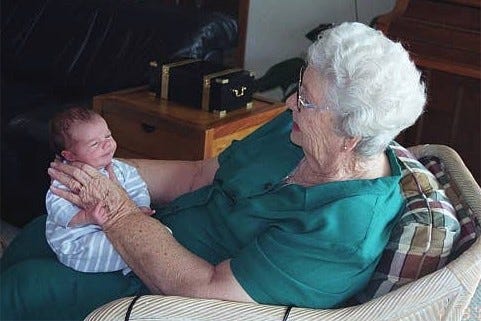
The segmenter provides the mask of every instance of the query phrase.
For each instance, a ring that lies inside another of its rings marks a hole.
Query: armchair
[[[354,321],[365,320],[478,320],[481,315],[481,238],[478,237],[475,242],[458,257],[442,268],[383,296],[371,300],[366,303],[339,309],[321,310],[298,308],[289,309],[285,307],[215,300],[153,295],[141,296],[134,302],[132,297],[123,298],[109,303],[95,310],[86,317],[85,321],[125,320],[229,320],[321,320],[325,321],[334,320]],[[436,156],[444,166],[444,170],[450,178],[449,185],[452,189],[447,195],[454,205],[461,199],[472,211],[479,224],[481,220],[481,189],[457,153],[451,148],[441,145],[421,145],[408,149],[418,159],[428,156]]]

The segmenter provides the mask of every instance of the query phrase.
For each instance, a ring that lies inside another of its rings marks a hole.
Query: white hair
[[[371,156],[384,151],[388,144],[404,129],[412,125],[422,112],[426,101],[425,87],[421,79],[421,74],[409,57],[408,53],[400,43],[393,42],[380,32],[360,23],[344,23],[322,33],[317,41],[308,48],[308,63],[318,71],[319,76],[327,80],[326,104],[338,114],[337,130],[343,137],[357,137],[361,139],[355,150],[360,156]]]

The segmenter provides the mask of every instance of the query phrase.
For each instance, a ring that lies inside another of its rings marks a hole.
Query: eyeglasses
[[[305,97],[304,93],[304,89],[302,85],[303,77],[304,72],[307,66],[303,66],[300,68],[298,84],[297,97],[297,108],[299,112],[304,108],[305,109],[316,109],[327,110],[330,108],[327,106],[321,106],[308,102]]]

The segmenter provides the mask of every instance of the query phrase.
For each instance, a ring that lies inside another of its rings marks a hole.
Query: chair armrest
[[[254,303],[243,303],[209,299],[199,299],[174,296],[147,295],[139,298],[132,309],[129,320],[173,321],[184,320],[196,321],[221,320],[265,321],[276,320],[282,320],[287,307],[277,306],[262,305]],[[86,317],[84,321],[93,321],[124,320],[127,311],[134,297],[126,297],[111,302],[95,310]]]

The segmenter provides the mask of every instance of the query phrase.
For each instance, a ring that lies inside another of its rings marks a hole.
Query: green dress
[[[372,180],[359,180],[331,183],[307,188],[296,185],[286,185],[282,181],[294,168],[303,156],[302,149],[290,143],[291,115],[286,112],[253,133],[242,141],[235,142],[218,157],[220,165],[213,184],[180,197],[166,206],[157,209],[157,217],[171,228],[176,239],[190,250],[214,264],[230,258],[234,276],[249,295],[258,302],[263,303],[322,308],[335,307],[361,289],[371,276],[389,236],[391,226],[403,202],[399,187],[400,169],[392,150],[387,151],[393,176]],[[143,285],[135,275],[122,276],[121,272],[101,273],[85,273],[74,271],[59,263],[45,241],[45,215],[27,225],[6,251],[1,261],[0,288],[0,319],[81,320],[93,309],[112,300],[141,293]]]
[[[256,302],[319,308],[331,308],[337,306],[363,288],[371,276],[389,237],[392,224],[404,203],[399,185],[401,170],[394,153],[390,149],[386,150],[391,166],[392,176],[371,180],[354,180],[329,183],[311,187],[284,184],[283,180],[296,166],[303,156],[302,150],[289,141],[291,121],[290,113],[285,113],[257,132],[240,142],[235,143],[219,157],[220,168],[216,174],[214,183],[198,191],[179,198],[160,211],[158,217],[172,229],[175,238],[187,248],[215,265],[231,257],[231,268],[235,277],[244,289]]]

